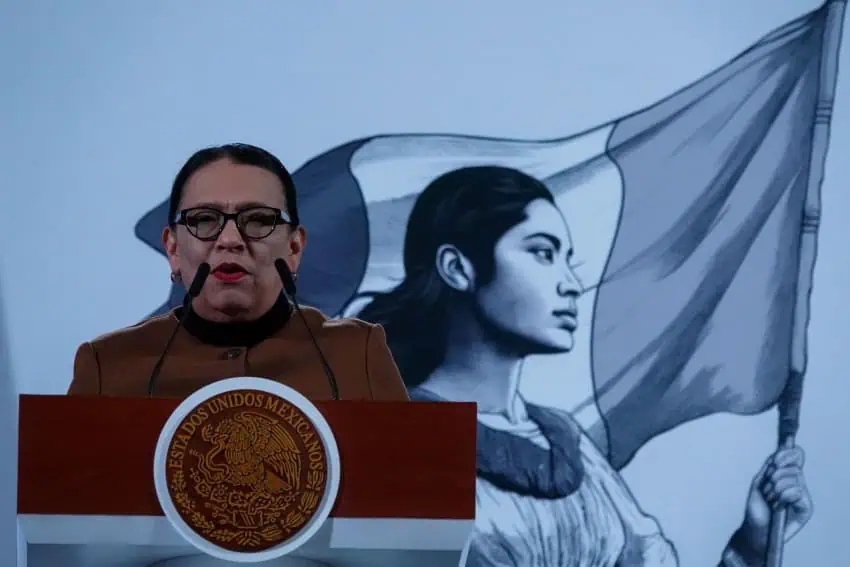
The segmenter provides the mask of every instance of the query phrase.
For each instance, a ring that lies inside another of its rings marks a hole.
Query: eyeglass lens
[[[278,222],[279,214],[277,210],[269,208],[253,208],[239,211],[236,217],[236,225],[240,232],[248,238],[258,239],[267,237],[275,228]],[[187,229],[197,237],[202,239],[216,237],[224,227],[227,217],[223,212],[213,209],[196,209],[185,213],[185,222]]]

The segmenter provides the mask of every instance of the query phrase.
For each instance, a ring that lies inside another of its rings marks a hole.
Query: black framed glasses
[[[290,216],[284,211],[270,207],[252,207],[243,209],[235,213],[226,213],[217,209],[206,207],[195,207],[180,211],[173,223],[185,226],[192,235],[200,240],[207,241],[216,240],[229,220],[233,220],[242,236],[247,239],[258,240],[269,237],[278,225],[291,224]]]

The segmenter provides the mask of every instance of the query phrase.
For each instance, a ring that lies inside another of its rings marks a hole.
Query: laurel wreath
[[[320,500],[325,477],[324,471],[309,470],[306,476],[305,490],[297,500],[294,507],[285,514],[267,514],[266,518],[275,522],[251,529],[227,527],[228,521],[219,518],[219,525],[209,519],[198,508],[197,504],[187,493],[187,482],[183,471],[175,471],[169,484],[174,503],[187,523],[208,540],[225,544],[238,545],[244,549],[264,547],[270,542],[278,542],[302,526],[315,511]],[[196,486],[200,479],[194,479]],[[202,489],[199,493],[208,492]],[[205,503],[208,508],[209,503]]]

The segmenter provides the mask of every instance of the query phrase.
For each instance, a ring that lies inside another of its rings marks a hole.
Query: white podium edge
[[[18,514],[19,565],[26,565],[26,545],[58,544],[63,545],[99,545],[190,546],[189,542],[184,539],[164,516],[119,516]],[[330,518],[304,547],[340,550],[462,551],[473,529],[474,520],[389,518]]]

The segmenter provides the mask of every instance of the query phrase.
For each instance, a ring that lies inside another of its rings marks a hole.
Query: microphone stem
[[[338,385],[334,374],[317,341],[300,307],[293,296],[291,300],[294,307],[305,326],[322,365],[330,386],[333,400],[338,402],[339,398]]]
[[[290,300],[307,330],[315,350],[318,355],[322,365],[332,392],[332,399],[336,401],[339,400],[338,385],[334,374],[310,327],[306,317],[297,302],[296,295],[296,288],[293,274],[283,258],[279,258],[273,262],[280,277],[282,284],[282,293]]]
[[[191,309],[191,301],[188,295],[184,301],[184,307],[180,318],[174,327],[169,337],[164,349],[155,366],[150,377],[148,387],[148,397],[152,396],[158,378],[165,359],[178,332],[183,325]]]
[[[152,396],[153,391],[164,361],[179,330],[184,324],[191,310],[192,300],[199,295],[206,280],[210,272],[210,265],[205,261],[199,265],[191,283],[184,298],[183,305],[183,311],[177,323],[171,333],[165,347],[154,368],[148,382],[148,396]]]

